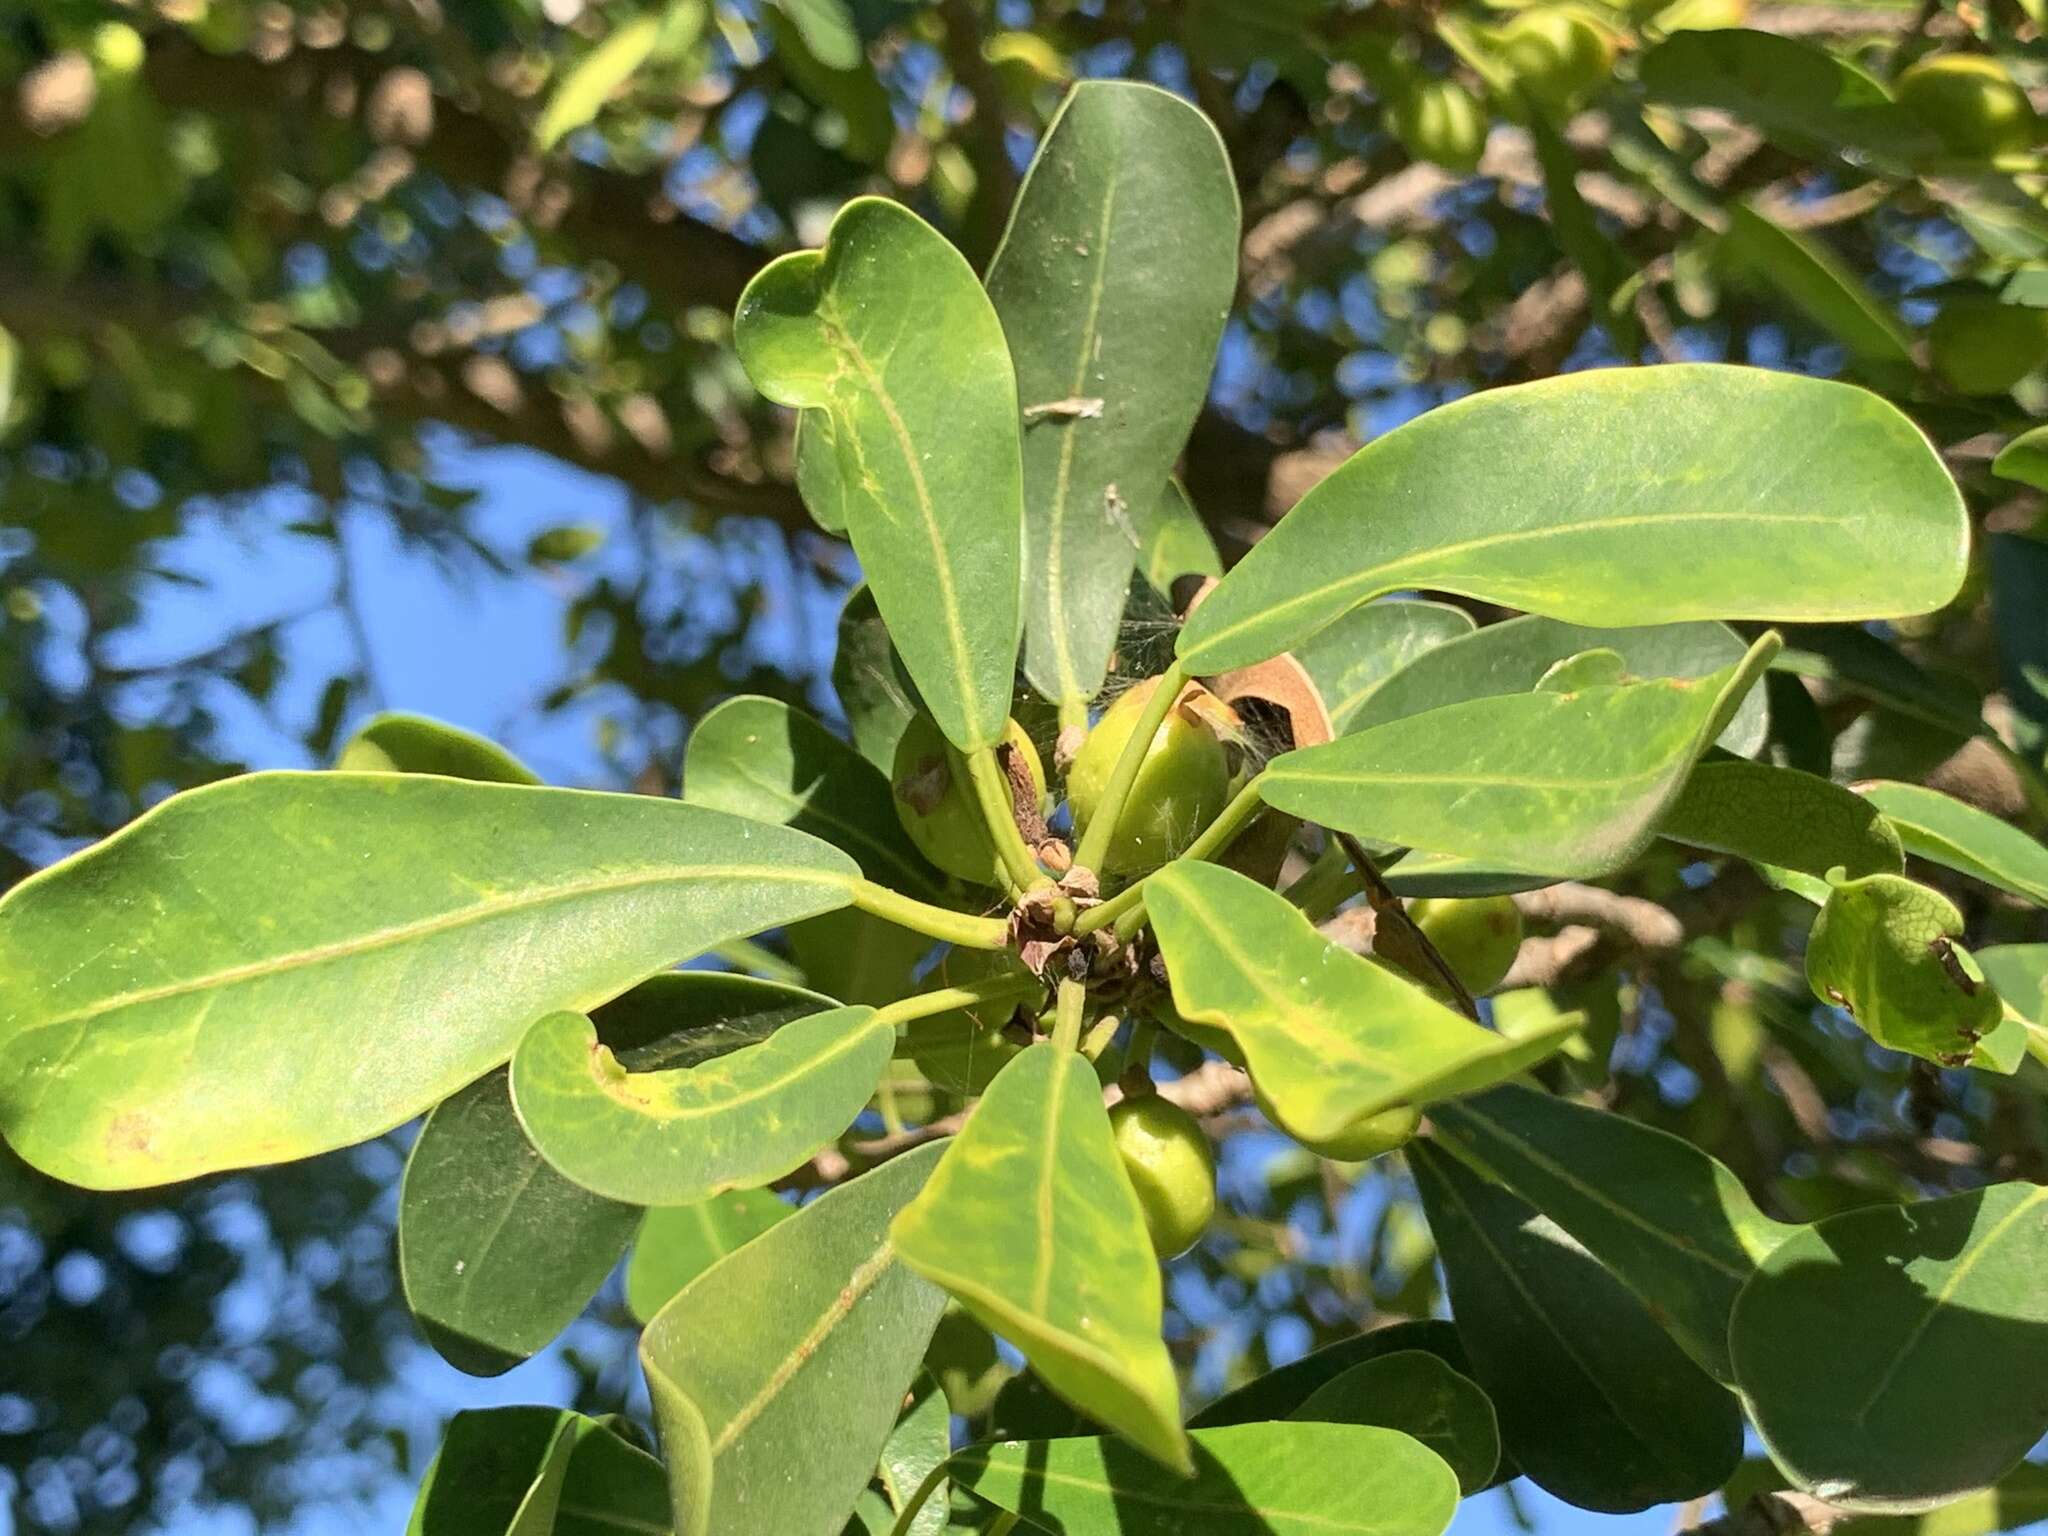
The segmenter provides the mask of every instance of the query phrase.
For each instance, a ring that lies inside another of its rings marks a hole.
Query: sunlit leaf
[[[932,1181],[894,1223],[894,1241],[906,1264],[955,1295],[990,1331],[1018,1345],[1039,1377],[1076,1406],[1169,1466],[1187,1465],[1176,1376],[1162,1339],[1162,1290],[1142,1210],[1116,1148],[1092,1064],[1078,1053],[1046,1042],[1020,1052],[989,1085]]]
[[[1599,875],[1624,867],[1648,844],[1698,758],[1724,729],[1766,664],[1776,641],[1768,635],[1737,665],[1700,679],[1668,679],[1564,693],[1540,692],[1479,698],[1350,733],[1328,744],[1284,754],[1268,765],[1260,792],[1269,805],[1364,838],[1483,861],[1492,868],[1565,877]]]
[[[1355,1123],[1398,1104],[1422,1104],[1478,1090],[1520,1071],[1558,1049],[1579,1022],[1567,1017],[1530,1039],[1514,1040],[1474,1024],[1403,977],[1324,938],[1295,906],[1241,874],[1207,863],[1179,860],[1146,882],[1146,904],[1167,966],[1176,1009],[1186,1019],[1215,1026],[1237,1043],[1259,1091],[1287,1131],[1311,1145],[1338,1137]]]
[[[988,292],[1009,341],[1024,418],[1023,462],[1026,541],[1032,572],[1025,619],[1024,670],[1039,693],[1056,702],[1084,703],[1099,691],[1114,646],[1124,597],[1139,550],[1129,506],[1164,487],[1203,401],[1237,280],[1239,217],[1236,189],[1221,139],[1209,119],[1182,98],[1150,85],[1126,81],[1085,81],[1069,92],[1042,139],[987,277]]]
[[[1876,808],[1846,788],[1818,776],[1732,758],[1698,764],[1677,799],[1658,824],[1659,835],[1673,841],[1822,877],[1839,866],[1852,875],[1904,872],[1904,857],[1898,834]]]
[[[921,1371],[911,1390],[912,1400],[886,1441],[881,1454],[879,1476],[892,1508],[900,1512],[934,1468],[947,1459],[950,1449],[950,1414],[947,1399],[931,1376]],[[904,1536],[935,1536],[947,1528],[947,1491],[943,1483],[936,1487],[907,1528]]]
[[[590,1008],[647,975],[721,942],[841,906],[851,899],[858,870],[844,854],[801,834],[647,796],[586,793],[408,775],[267,773],[235,778],[172,798],[98,846],[23,882],[0,901],[0,972],[16,980],[0,1003],[0,1120],[15,1151],[46,1172],[92,1187],[136,1187],[312,1154],[388,1131],[504,1061],[532,1019],[557,1008]]]
[[[1335,730],[1340,734],[1352,728],[1371,695],[1420,656],[1474,631],[1474,620],[1462,608],[1425,600],[1389,600],[1365,604],[1341,616],[1295,648],[1295,655],[1319,689]]]
[[[2017,434],[2001,448],[1992,463],[1993,472],[1999,476],[2025,484],[2039,490],[2048,490],[2048,423]]]
[[[847,1511],[873,1474],[944,1303],[944,1295],[901,1263],[887,1236],[890,1219],[923,1185],[945,1148],[939,1143],[912,1151],[830,1191],[705,1271],[662,1309],[643,1334],[640,1349],[669,1476],[677,1536],[773,1531],[778,1536],[839,1536]],[[793,1447],[801,1447],[800,1475],[791,1476]]]
[[[521,1041],[511,1065],[512,1098],[528,1135],[554,1169],[587,1189],[641,1206],[692,1204],[729,1189],[759,1186],[788,1173],[845,1130],[871,1097],[890,1056],[894,1029],[864,1005],[817,1013],[785,1024],[767,1040],[695,1065],[650,1072],[629,1072],[601,1042],[590,1019],[569,1010],[541,1018]]]
[[[1877,808],[1896,831],[1907,851],[2048,908],[2048,848],[2009,823],[1934,789],[1912,784],[1879,781],[1856,785],[1856,791]]]
[[[635,1317],[644,1324],[689,1283],[722,1258],[794,1213],[794,1207],[765,1188],[727,1192],[691,1205],[648,1209],[634,1239],[625,1277],[626,1300]]]
[[[1458,1502],[1457,1477],[1435,1453],[1399,1432],[1355,1424],[1246,1424],[1193,1432],[1193,1475],[1183,1478],[1112,1440],[1080,1438],[970,1446],[955,1454],[950,1464],[954,1479],[999,1507],[1026,1513],[1031,1525],[1073,1536],[1162,1536],[1197,1531],[1203,1536],[1441,1536]]]
[[[1801,231],[1787,229],[1746,204],[1735,201],[1727,206],[1728,229],[1723,237],[1723,249],[1740,266],[1757,274],[1805,315],[1844,344],[1858,358],[1877,363],[1911,367],[1911,337],[1891,309],[1869,291],[1862,281],[1824,246]]]
[[[1191,670],[1210,674],[1289,649],[1347,610],[1381,593],[1418,587],[1450,591],[1583,624],[1623,626],[1717,617],[1814,621],[1917,613],[1944,605],[1961,585],[1967,541],[1963,502],[1937,454],[1908,419],[1883,399],[1841,383],[1719,364],[1592,370],[1476,394],[1441,407],[1371,442],[1311,491],[1190,616],[1177,650]]]
[[[1495,1412],[1489,1398],[1476,1384],[1429,1351],[1404,1349],[1357,1364],[1317,1390],[1288,1416],[1295,1421],[1374,1425],[1406,1433],[1442,1458],[1457,1476],[1461,1493],[1467,1497],[1484,1489],[1494,1477],[1501,1449]]]
[[[847,528],[889,632],[934,719],[962,751],[995,744],[1007,719],[1021,615],[1022,490],[1016,381],[1000,322],[969,265],[945,239],[899,203],[860,197],[840,209],[824,249],[786,255],[762,270],[743,294],[734,324],[735,345],[756,387],[781,404],[829,412],[839,457]]]
[[[384,712],[363,723],[338,753],[335,766],[342,771],[426,773],[491,782],[537,785],[542,781],[524,764],[489,739],[424,716]]]
[[[1741,1458],[1742,1420],[1737,1400],[1690,1360],[1627,1290],[1552,1222],[1426,1144],[1413,1144],[1408,1154],[1440,1252],[1453,1313],[1479,1383],[1494,1402],[1505,1447],[1532,1482],[1581,1508],[1618,1513],[1701,1496],[1720,1485]]]
[[[1751,1416],[1775,1461],[1804,1489],[1851,1509],[1891,1512],[1920,1511],[1999,1481],[2048,1429],[2048,1286],[2048,1188],[2009,1183],[1904,1206],[1869,1206],[1826,1218],[1775,1248],[1737,1299],[1731,1326],[1731,1352]]]
[[[1209,531],[1178,480],[1169,480],[1157,497],[1136,499],[1128,511],[1138,542],[1137,570],[1158,593],[1169,594],[1175,580],[1188,575],[1219,577],[1223,574],[1222,560]]]
[[[650,58],[661,35],[662,22],[658,16],[640,16],[618,27],[562,76],[536,124],[533,135],[538,149],[550,149],[565,135],[590,123],[608,99],[631,79]]]

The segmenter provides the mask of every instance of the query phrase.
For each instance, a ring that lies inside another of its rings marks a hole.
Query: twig
[[[1461,1011],[1476,1022],[1480,1017],[1477,1005],[1469,990],[1433,943],[1408,915],[1400,899],[1387,884],[1360,842],[1350,834],[1334,829],[1328,829],[1339,844],[1364,882],[1366,898],[1377,923],[1389,924],[1415,947],[1445,986]]]

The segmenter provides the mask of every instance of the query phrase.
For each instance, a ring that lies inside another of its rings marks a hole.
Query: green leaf
[[[799,411],[793,435],[794,478],[798,494],[815,523],[828,534],[845,535],[847,486],[840,473],[836,436],[831,415],[823,410]]]
[[[1785,228],[1742,202],[1727,204],[1728,229],[1722,238],[1722,250],[1741,269],[1757,274],[1801,312],[1866,362],[1911,368],[1911,338],[1889,306],[1877,298],[1854,273],[1817,240],[1800,231]]]
[[[1856,785],[1856,791],[1881,812],[1910,853],[1973,877],[2040,906],[2048,906],[2048,849],[2010,824],[1936,790],[1913,784],[1878,781]]]
[[[624,1279],[628,1308],[644,1325],[681,1290],[720,1259],[793,1214],[795,1208],[767,1188],[727,1192],[691,1205],[647,1210],[634,1242]]]
[[[1023,1512],[1032,1526],[1073,1536],[1166,1536],[1199,1531],[1201,1536],[1441,1536],[1457,1504],[1457,1477],[1432,1450],[1395,1431],[1357,1424],[1242,1424],[1193,1433],[1193,1474],[1183,1478],[1111,1440],[1081,1438],[971,1446],[955,1454],[950,1465],[955,1480],[1001,1508]]]
[[[874,165],[887,153],[894,130],[889,94],[865,54],[844,0],[780,0],[762,14],[774,41],[776,56],[789,83],[839,122],[830,124],[831,148],[841,156],[864,165]]]
[[[1526,1475],[1547,1491],[1583,1508],[1616,1514],[1701,1496],[1720,1485],[1741,1458],[1742,1420],[1738,1402],[1686,1356],[1627,1290],[1552,1222],[1425,1143],[1414,1143],[1408,1155],[1441,1256],[1452,1310],[1478,1381],[1495,1404],[1504,1445]]]
[[[1993,474],[2048,492],[2048,423],[2017,434],[2001,448],[1992,463]]]
[[[1905,1206],[1869,1206],[1825,1218],[1774,1249],[1739,1296],[1732,1320],[1730,1349],[1751,1416],[1772,1457],[1802,1488],[1850,1509],[1886,1512],[1920,1511],[1999,1481],[2048,1429],[2048,1286],[2048,1188],[2009,1183]]]
[[[898,741],[921,707],[869,589],[864,585],[851,592],[839,618],[832,680],[857,750],[886,776],[891,773]]]
[[[809,52],[821,64],[835,71],[854,68],[863,58],[861,42],[853,17],[844,0],[773,0],[774,4],[793,24]]]
[[[756,1187],[787,1174],[846,1129],[871,1097],[892,1053],[894,1028],[864,1005],[810,1015],[786,1024],[769,1039],[697,1065],[652,1072],[630,1072],[619,1063],[588,1018],[569,1010],[549,1014],[534,1024],[520,1044],[511,1065],[512,1096],[522,1125],[548,1162],[568,1179],[610,1198],[644,1206],[692,1204],[729,1189]]]
[[[1474,619],[1462,609],[1446,604],[1420,600],[1390,599],[1366,604],[1346,613],[1296,647],[1294,654],[1321,693],[1335,730],[1341,734],[1353,728],[1369,698],[1422,655],[1475,631]]]
[[[1263,799],[1280,809],[1369,839],[1480,860],[1493,868],[1568,877],[1607,874],[1624,867],[1646,847],[1702,752],[1723,732],[1775,649],[1775,636],[1765,635],[1740,663],[1704,678],[1661,680],[1564,693],[1538,692],[1475,699],[1361,731],[1274,759],[1261,777]]]
[[[567,134],[590,123],[609,98],[632,78],[652,55],[661,36],[662,22],[658,16],[642,16],[620,26],[560,77],[533,131],[537,149],[548,150]]]
[[[1436,1318],[1400,1322],[1340,1340],[1257,1377],[1212,1402],[1188,1420],[1190,1430],[1286,1418],[1324,1386],[1361,1364],[1397,1352],[1422,1350],[1435,1355],[1460,1374],[1471,1374],[1464,1348],[1454,1325]]]
[[[1626,1286],[1703,1369],[1725,1383],[1733,1379],[1727,1344],[1728,1319],[1737,1294],[1759,1260],[1795,1229],[1762,1215],[1732,1172],[1680,1138],[1624,1118],[1517,1085],[1503,1085],[1490,1093],[1432,1111],[1436,1138],[1446,1148],[1555,1222]]]
[[[1288,1416],[1293,1420],[1381,1426],[1406,1434],[1440,1456],[1457,1476],[1461,1494],[1468,1497],[1486,1488],[1494,1477],[1501,1451],[1496,1415],[1490,1399],[1473,1381],[1452,1369],[1436,1354],[1418,1349],[1390,1353],[1357,1365],[1320,1388]]]
[[[1606,232],[1577,187],[1578,156],[1544,112],[1529,113],[1529,130],[1542,176],[1552,235],[1586,284],[1592,315],[1610,335],[1615,350],[1626,357],[1640,351],[1640,325],[1631,300],[1640,280],[1635,263]]]
[[[934,897],[945,878],[916,852],[895,813],[888,776],[810,717],[775,699],[743,695],[722,703],[701,718],[691,732],[684,761],[683,798],[688,803],[795,828],[832,843],[855,858],[869,879],[926,900]]]
[[[407,1536],[609,1536],[613,1533],[666,1532],[669,1512],[659,1464],[600,1422],[563,1409],[515,1406],[460,1411],[454,1416],[424,1480],[407,1529]]]
[[[17,981],[0,1001],[0,1126],[23,1158],[52,1175],[94,1188],[140,1187],[312,1154],[364,1140],[402,1123],[504,1061],[533,1018],[559,1008],[590,1008],[647,975],[719,943],[847,904],[858,872],[846,855],[803,835],[652,797],[475,783],[403,774],[260,773],[178,794],[102,843],[23,882],[0,901],[0,972]]]
[[[848,1002],[880,1006],[897,1000],[914,990],[913,975],[934,946],[930,937],[852,909],[843,909],[792,925],[784,935],[810,986]]]
[[[2048,1028],[2048,943],[1990,946],[1978,952],[1975,957],[1988,980],[2008,1007],[2036,1026]]]
[[[1700,762],[1656,828],[1665,839],[1821,877],[1840,866],[1853,876],[1904,872],[1904,857],[1898,834],[1876,809],[1855,793],[1819,776],[1737,759]]]
[[[2001,681],[2014,715],[2015,743],[2037,768],[2048,762],[2048,628],[2039,619],[2048,602],[2048,541],[2019,534],[1999,533],[1989,539],[1993,616],[1998,645]],[[1975,689],[1968,694],[1972,708],[1976,703]]]
[[[1093,1067],[1080,1053],[1044,1042],[1026,1049],[1003,1068],[975,1108],[935,1177],[895,1221],[893,1239],[906,1264],[955,1295],[977,1320],[1021,1349],[1040,1378],[1067,1400],[1169,1466],[1188,1466],[1176,1375],[1162,1339],[1162,1288],[1140,1205],[1117,1152]]]
[[[1961,586],[1967,545],[1964,505],[1940,458],[1908,419],[1881,398],[1841,383],[1740,367],[1687,364],[1588,371],[1479,393],[1438,408],[1370,443],[1310,492],[1188,618],[1177,651],[1192,672],[1205,674],[1251,663],[1292,647],[1350,608],[1378,594],[1417,587],[1449,591],[1586,625],[1627,626],[1705,618],[1860,619],[1926,611],[1944,605]]]
[[[1241,874],[1205,862],[1177,861],[1152,876],[1145,885],[1147,908],[1167,965],[1176,1010],[1185,1018],[1225,1030],[1242,1052],[1255,1084],[1285,1130],[1310,1144],[1335,1138],[1359,1121],[1397,1105],[1427,1103],[1484,1088],[1552,1054],[1578,1026],[1570,1016],[1526,1040],[1511,1040],[1465,1019],[1405,978],[1324,938],[1294,905]]]
[[[950,1454],[950,1414],[947,1399],[929,1373],[921,1370],[911,1389],[911,1401],[888,1438],[881,1453],[879,1475],[891,1507],[899,1513],[927,1477]],[[943,1482],[935,1487],[908,1527],[905,1536],[936,1536],[947,1528],[947,1488]]]
[[[1835,883],[1810,933],[1805,960],[1806,977],[1815,996],[1845,1010],[1879,1043],[1950,1067],[1968,1063],[1979,1041],[1997,1027],[2003,1014],[2000,1001],[1960,942],[1964,929],[1962,914],[1944,894],[1901,877],[1881,874]]]
[[[1015,375],[999,321],[967,261],[940,235],[901,205],[865,196],[847,203],[835,218],[824,249],[784,255],[757,274],[742,296],[734,323],[735,346],[756,387],[780,404],[829,412],[838,453],[848,532],[888,629],[933,718],[963,752],[995,744],[1008,717],[1021,615],[1022,487]]]
[[[2048,1520],[2048,1467],[2029,1462],[2019,1465],[1993,1488],[1978,1490],[1920,1516],[1879,1515],[1843,1516],[1831,1526],[1831,1536],[1992,1536]],[[1728,1510],[1744,1511],[1753,1499],[1790,1488],[1790,1480],[1765,1457],[1747,1459],[1722,1492]]]
[[[1862,149],[1900,164],[1940,151],[1934,135],[1894,101],[1882,83],[1847,59],[1813,44],[1760,31],[1731,29],[1676,31],[1642,57],[1640,77],[1649,100],[1666,106],[1724,111],[1795,151]]]
[[[1973,685],[1928,673],[1876,635],[1855,625],[1800,626],[1788,632],[1786,649],[1772,662],[1773,670],[1825,682],[1860,693],[1913,720],[1966,736],[1980,728],[1978,696]]]
[[[1145,83],[1085,81],[1070,90],[1049,126],[1016,198],[1007,232],[989,268],[987,289],[1009,342],[1023,412],[1024,507],[1031,579],[1025,618],[1023,670],[1040,693],[1055,702],[1083,703],[1100,692],[1139,547],[1127,508],[1166,484],[1204,399],[1237,281],[1240,216],[1235,185],[1222,141],[1206,116],[1178,96]]]
[[[1186,574],[1220,578],[1223,572],[1222,560],[1210,533],[1179,481],[1169,479],[1158,496],[1138,498],[1128,511],[1138,542],[1138,569],[1149,585],[1162,594],[1169,594],[1173,583]]]
[[[364,723],[338,753],[335,766],[342,771],[424,773],[489,782],[538,785],[541,779],[516,758],[486,738],[425,716],[382,712]]]
[[[850,1507],[872,1476],[945,1301],[943,1294],[902,1264],[888,1237],[888,1222],[925,1182],[945,1147],[938,1143],[912,1151],[832,1190],[705,1271],[661,1310],[642,1336],[640,1351],[668,1468],[677,1536],[767,1531],[780,1536],[838,1536]]]
[[[1562,661],[1596,648],[1619,653],[1625,672],[1635,679],[1705,677],[1742,660],[1747,643],[1725,624],[1706,622],[1600,629],[1529,615],[1494,624],[1472,633],[1452,637],[1396,671],[1357,708],[1343,730],[1354,731],[1475,698],[1529,692]],[[1747,757],[1759,752],[1769,729],[1764,698],[1760,692],[1746,697],[1718,743],[1728,751]],[[1357,611],[1371,614],[1380,604]]]
[[[624,1253],[639,1213],[590,1193],[548,1168],[521,1129],[513,1110],[505,1072],[498,1069],[436,1107],[410,1151],[400,1189],[397,1253],[406,1302],[430,1343],[445,1360],[472,1375],[498,1375],[544,1347],[577,1317]]]

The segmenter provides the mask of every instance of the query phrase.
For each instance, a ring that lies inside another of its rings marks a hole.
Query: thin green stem
[[[712,952],[735,969],[758,978],[801,986],[805,978],[804,970],[752,940],[738,939],[716,947]]]
[[[1255,776],[1179,856],[1183,859],[1209,860],[1225,850],[1264,807],[1260,795],[1260,776]],[[1124,934],[1124,919],[1133,912],[1142,912],[1143,891],[1149,876],[1106,901],[1080,914],[1073,930],[1078,937],[1114,923],[1120,936]]]
[[[1074,865],[1099,872],[1151,743],[1186,682],[1186,674],[1180,662],[1174,661],[1159,678],[1114,767],[1101,799],[1074,854]]]
[[[984,978],[977,981],[915,994],[876,1009],[875,1020],[893,1025],[958,1009],[1008,1001],[1019,1002],[1043,996],[1043,983],[1031,976],[1010,974]]]
[[[1075,697],[1063,700],[1058,706],[1057,718],[1059,727],[1063,730],[1077,728],[1085,731],[1088,726],[1088,702],[1086,698]]]
[[[993,747],[983,747],[965,756],[975,796],[997,854],[1012,883],[1022,892],[1052,883],[1025,842],[1017,826],[1010,781],[998,763]]]
[[[1080,982],[1067,979],[1059,982],[1056,998],[1055,1024],[1052,1038],[1055,1045],[1067,1050],[1079,1050],[1086,998],[1086,987]]]
[[[1151,1062],[1155,1047],[1158,1026],[1149,1014],[1140,1013],[1134,1017],[1131,1037],[1125,1050],[1125,1072],[1140,1071],[1149,1076]]]
[[[1363,877],[1352,868],[1342,848],[1334,837],[1328,840],[1323,851],[1310,868],[1282,894],[1313,922],[1325,920],[1347,899],[1365,889]]]
[[[957,912],[917,900],[861,878],[853,882],[853,906],[876,917],[934,938],[969,948],[1000,950],[1008,946],[1007,924],[998,919]]]
[[[925,1477],[901,1507],[896,1520],[891,1529],[890,1536],[907,1536],[923,1506],[947,1478],[949,1471],[949,1461],[942,1459]]]

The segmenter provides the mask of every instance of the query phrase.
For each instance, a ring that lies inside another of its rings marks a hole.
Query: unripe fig
[[[1160,724],[1145,755],[1100,872],[1129,875],[1148,872],[1180,853],[1222,810],[1229,796],[1229,767],[1223,745],[1184,703],[1175,705]],[[1098,808],[1125,745],[1158,682],[1154,678],[1131,688],[1107,709],[1077,752],[1068,776],[1067,790],[1077,829],[1084,829]]]
[[[1895,86],[1899,103],[1938,137],[1949,151],[1960,156],[1983,157],[2026,152],[2041,136],[2042,123],[2025,93],[1997,60],[1977,54],[1948,54],[1921,59],[1902,73]]]
[[[1608,31],[1583,11],[1569,5],[1538,5],[1517,13],[1498,33],[1500,57],[1525,95],[1554,114],[1568,112],[1609,75],[1614,61],[1614,44]]]
[[[918,715],[909,723],[897,745],[892,772],[893,800],[899,821],[919,851],[936,867],[959,878],[985,885],[1001,884],[1003,869],[977,802],[965,760],[928,715]],[[1034,748],[1016,720],[1006,725],[1005,739],[1021,756],[1042,799],[1044,782],[1042,766]]]
[[[1966,297],[1948,300],[1929,329],[1930,356],[1937,372],[1955,389],[1968,395],[1996,395],[2005,393],[2048,358],[2048,310],[2003,304],[1986,298]]]
[[[1432,162],[1456,173],[1469,174],[1477,169],[1485,149],[1488,127],[1487,114],[1478,100],[1464,86],[1452,79],[1419,80],[1399,93],[1390,106],[1388,119],[1391,130],[1414,158]]]
[[[1523,939],[1523,919],[1511,898],[1503,895],[1472,899],[1438,898],[1412,901],[1407,914],[1435,946],[1474,997],[1496,988],[1512,965]]]
[[[1147,1230],[1156,1252],[1163,1259],[1174,1257],[1191,1247],[1212,1219],[1216,1206],[1214,1151],[1198,1121],[1186,1111],[1153,1093],[1120,1101],[1108,1111],[1115,1144],[1143,1208]]]

